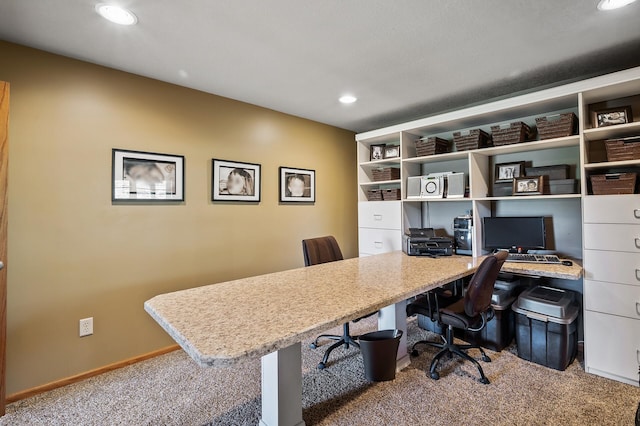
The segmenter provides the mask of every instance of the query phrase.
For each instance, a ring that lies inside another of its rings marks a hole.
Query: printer
[[[454,245],[452,237],[442,237],[436,236],[433,228],[409,228],[406,245],[406,253],[411,256],[449,256],[453,254]]]

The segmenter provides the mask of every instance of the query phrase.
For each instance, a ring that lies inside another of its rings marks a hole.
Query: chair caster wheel
[[[320,362],[317,367],[320,370],[324,370],[326,366],[324,362]]]
[[[312,349],[316,349],[318,347],[316,343],[312,343],[308,346]]]
[[[481,357],[482,361],[487,362],[491,362],[491,359],[486,355],[484,355]]]
[[[490,381],[485,377],[481,377],[479,381],[483,384],[490,384]]]
[[[439,380],[440,376],[439,373],[435,372],[431,372],[433,373],[430,373],[430,377],[434,380]]]
[[[418,350],[414,349],[414,351],[413,349],[410,355],[412,356],[410,357],[415,357],[419,356],[419,354]]]

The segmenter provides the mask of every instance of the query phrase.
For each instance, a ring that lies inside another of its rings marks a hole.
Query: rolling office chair
[[[305,266],[310,266],[334,261],[343,260],[343,256],[337,242],[333,236],[327,236],[309,239],[302,240],[302,242]],[[359,344],[356,342],[357,336],[350,336],[349,323],[343,324],[343,335],[327,335],[325,334],[318,336],[310,346],[313,350],[318,347],[318,339],[325,338],[337,341],[325,351],[322,361],[317,365],[318,369],[325,369],[330,353],[335,349],[343,345],[348,349],[350,345],[360,348]],[[354,322],[372,315],[376,313],[376,311],[366,316],[355,320]]]
[[[444,354],[456,355],[475,364],[480,374],[480,382],[484,384],[490,383],[484,373],[480,363],[466,353],[468,349],[476,348],[480,350],[483,361],[490,363],[490,359],[479,345],[458,345],[454,343],[454,328],[472,331],[478,331],[483,329],[488,321],[493,318],[494,312],[491,306],[491,301],[494,285],[500,270],[507,257],[507,251],[501,251],[493,255],[488,256],[480,265],[471,279],[467,291],[462,299],[446,307],[439,308],[439,297],[426,297],[420,298],[407,306],[407,315],[421,314],[426,316],[446,327],[446,333],[442,343],[427,341],[419,341],[413,345],[411,356],[418,356],[416,346],[420,344],[427,344],[441,349],[435,356],[431,363],[429,373],[432,379],[437,380],[441,377],[437,371],[439,361]]]

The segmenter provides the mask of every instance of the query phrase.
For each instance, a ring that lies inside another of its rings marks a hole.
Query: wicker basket
[[[400,200],[401,198],[401,193],[400,188],[395,188],[393,189],[387,189],[381,190],[382,194],[382,199],[386,201],[389,200]]]
[[[532,138],[534,133],[529,126],[522,122],[513,122],[506,126],[496,125],[492,126],[491,125],[492,135],[493,146],[499,146],[523,142]]]
[[[372,170],[373,181],[377,182],[382,181],[396,180],[400,178],[400,168],[387,167],[389,168],[376,168]]]
[[[592,186],[593,194],[598,195],[625,194],[633,194],[635,191],[636,177],[636,173],[612,173],[614,174],[598,175],[593,175],[590,177]]]
[[[469,131],[468,135],[464,135],[460,132],[453,132],[453,138],[457,151],[463,151],[487,147],[490,146],[491,136],[483,130],[479,129],[474,129]]]
[[[368,190],[367,191],[367,199],[370,201],[382,201],[382,193],[380,189],[370,189]]]
[[[539,136],[541,140],[546,139],[565,137],[573,135],[576,131],[578,122],[577,117],[573,112],[565,113],[539,117],[535,119]]]
[[[418,157],[444,153],[448,152],[449,146],[449,141],[441,138],[435,137],[428,137],[427,139],[423,138],[416,141],[416,153]]]
[[[605,145],[608,161],[620,161],[640,159],[640,137],[632,137],[628,138],[620,139],[605,140]]]

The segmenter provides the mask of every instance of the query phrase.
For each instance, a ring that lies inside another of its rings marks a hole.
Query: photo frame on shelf
[[[396,158],[400,157],[400,149],[399,145],[385,145],[383,158],[385,159],[392,158]]]
[[[261,165],[257,164],[217,159],[212,159],[212,201],[222,201],[259,202],[261,198]]]
[[[385,144],[374,144],[370,146],[370,161],[382,160],[384,158]]]
[[[544,175],[540,175],[542,176],[517,177],[513,179],[513,190],[512,188],[513,195],[542,195],[544,188]]]
[[[592,124],[597,128],[617,125],[629,123],[633,121],[631,106],[621,106],[623,107],[610,108],[592,111]]]
[[[173,201],[180,202],[184,201],[184,179],[185,161],[184,156],[117,149],[112,149],[112,202],[164,202]]]
[[[286,203],[315,203],[315,171],[311,170],[285,167],[279,167],[279,201]]]
[[[494,178],[494,183],[498,183],[511,182],[515,178],[523,177],[524,173],[525,161],[518,161],[520,162],[501,163],[495,165]]]

